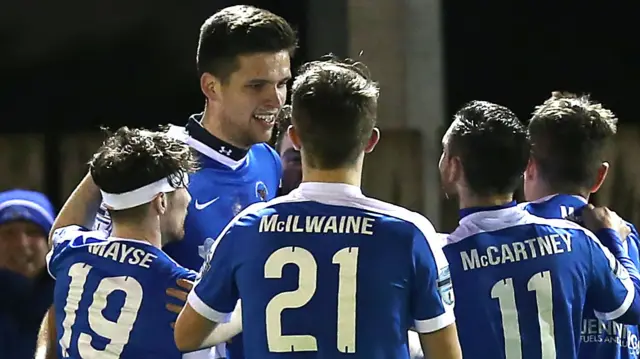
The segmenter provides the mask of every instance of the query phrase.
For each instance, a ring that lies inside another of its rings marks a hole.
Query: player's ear
[[[536,176],[537,167],[535,163],[532,158],[529,158],[529,160],[525,169],[524,174],[524,178],[527,180],[531,180],[535,178]]]
[[[463,173],[464,171],[460,157],[456,156],[452,156],[454,157],[450,157],[450,164],[449,179],[451,183],[457,183],[464,178]]]
[[[293,125],[289,125],[287,129],[287,135],[291,141],[292,145],[295,150],[300,151],[301,147],[301,142],[296,130],[296,129]]]
[[[162,215],[166,212],[167,208],[167,197],[165,193],[160,193],[152,200],[151,204],[158,214]]]
[[[602,162],[598,170],[596,179],[594,184],[590,190],[590,193],[594,193],[597,192],[604,182],[608,173],[609,168],[610,166],[608,162]]]
[[[380,132],[378,128],[374,127],[372,131],[369,139],[364,151],[366,153],[371,153],[374,149],[380,139]]]
[[[210,73],[203,73],[200,78],[200,85],[202,93],[205,95],[208,101],[218,101],[220,97],[220,93],[221,81]]]

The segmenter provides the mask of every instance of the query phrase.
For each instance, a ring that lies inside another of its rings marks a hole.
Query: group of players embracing
[[[616,116],[589,98],[556,92],[534,111],[527,128],[507,107],[475,100],[458,111],[443,139],[443,152],[439,166],[444,190],[460,202],[460,224],[452,234],[438,233],[428,219],[415,212],[365,196],[360,189],[363,159],[381,139],[376,123],[379,90],[363,64],[329,58],[304,64],[292,83],[290,123],[283,137],[302,158],[302,183],[287,194],[276,197],[284,171],[279,154],[267,145],[287,95],[287,83],[291,79],[290,60],[298,41],[287,21],[263,9],[238,5],[216,12],[201,27],[197,58],[201,89],[207,100],[204,111],[191,117],[186,126],[153,131],[123,127],[111,134],[91,159],[88,173],[65,203],[52,228],[47,268],[56,281],[54,304],[48,315],[48,356],[63,358],[353,358],[382,359],[424,356],[432,359],[475,358],[543,359],[562,358],[637,358],[640,315],[638,232],[613,212],[586,204],[605,179],[609,168],[603,157],[616,132]],[[524,178],[526,203],[516,204],[512,196]],[[409,338],[417,336],[419,344],[415,347]]]

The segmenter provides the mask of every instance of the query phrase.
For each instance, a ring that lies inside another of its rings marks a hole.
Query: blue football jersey
[[[580,329],[580,336],[581,344],[578,358],[583,359],[617,359],[638,358],[640,351],[638,340],[638,327],[634,325],[625,325],[611,321],[600,321],[594,314],[592,305],[587,301],[584,311],[584,316]],[[588,202],[580,196],[558,194],[546,197],[539,200],[524,204],[526,210],[537,216],[547,218],[564,218],[571,215],[579,217],[581,210]],[[623,244],[632,262],[638,267],[640,256],[638,250],[639,239],[637,231],[633,225],[628,223],[631,228],[631,234],[624,240]]]
[[[200,166],[198,171],[190,175],[188,189],[192,197],[185,221],[185,235],[183,240],[166,245],[163,249],[168,255],[184,267],[195,270],[201,269],[204,260],[209,250],[224,228],[241,210],[256,202],[265,202],[274,198],[280,184],[282,169],[279,155],[268,144],[256,144],[247,151],[236,148],[219,140],[206,131],[199,123],[203,115],[199,114],[191,117],[185,127],[171,126],[168,131],[168,135],[186,143],[196,151]],[[104,205],[95,220],[94,229],[110,233],[111,222]],[[230,343],[226,357],[230,359],[242,359],[242,338],[240,334]],[[216,357],[225,356],[225,346],[222,344],[217,347]]]
[[[188,299],[191,306],[202,315],[216,322],[225,320],[241,297],[245,357],[249,359],[260,358],[390,358],[399,359],[408,358],[407,333],[411,327],[422,333],[434,332],[452,324],[454,299],[448,265],[432,224],[421,215],[393,205],[365,197],[358,187],[333,183],[303,183],[289,194],[266,203],[255,204],[244,211],[228,226],[214,246],[198,281]]]
[[[242,210],[255,202],[265,202],[274,198],[280,183],[282,169],[279,155],[268,144],[257,144],[241,154],[241,158],[231,158],[231,150],[240,150],[222,142],[207,132],[199,123],[202,115],[194,115],[190,119],[186,127],[170,126],[167,135],[186,143],[196,151],[200,167],[198,171],[190,175],[188,189],[192,197],[185,221],[185,236],[183,240],[165,245],[163,250],[182,266],[195,270],[201,269],[205,257],[215,240],[230,221]],[[101,204],[94,221],[93,229],[102,231],[108,235],[111,233],[112,223],[105,205]]]
[[[227,224],[242,210],[255,202],[265,202],[275,197],[279,186],[282,172],[280,158],[276,152],[266,144],[258,144],[234,157],[234,152],[242,152],[237,148],[223,143],[201,127],[197,117],[192,117],[185,128],[174,126],[169,130],[169,135],[182,140],[197,151],[200,165],[200,169],[190,176],[188,190],[192,197],[185,222],[185,235],[183,240],[166,245],[163,249],[180,264],[190,269],[199,270],[209,250]],[[242,335],[237,335],[226,347],[222,344],[216,347],[215,357],[225,357],[229,359],[240,359],[244,357],[242,350]]]
[[[195,280],[196,273],[182,268],[159,249],[145,242],[104,236],[103,232],[92,232],[77,226],[70,226],[55,230],[53,237],[53,248],[47,256],[47,267],[52,277],[56,279],[54,294],[54,303],[58,344],[58,358],[108,358],[134,359],[143,358],[183,358],[175,345],[171,324],[178,316],[164,307],[169,300],[165,292],[168,287],[175,287],[178,279]]]
[[[227,224],[242,210],[255,202],[265,202],[275,197],[280,179],[279,158],[267,144],[259,144],[253,146],[240,166],[234,170],[222,164],[215,159],[199,154],[201,168],[195,173],[191,174],[188,189],[192,197],[185,222],[185,235],[183,240],[166,245],[164,249],[172,258],[182,265],[190,269],[199,270],[211,246]]]
[[[557,358],[577,358],[585,300],[591,302],[599,318],[607,320],[618,319],[628,311],[636,315],[634,284],[626,270],[598,240],[592,233],[576,224],[562,219],[545,219],[532,215],[513,202],[508,205],[482,209],[462,210],[459,226],[447,239],[444,252],[450,264],[453,287],[457,299],[455,311],[459,336],[464,358],[520,358],[524,359]]]

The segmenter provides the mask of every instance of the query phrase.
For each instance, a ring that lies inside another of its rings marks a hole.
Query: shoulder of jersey
[[[459,225],[448,237],[446,243],[450,244],[458,242],[466,238],[483,233],[487,233],[504,230],[520,226],[531,225],[547,226],[567,230],[575,230],[581,232],[590,237],[595,238],[588,230],[576,223],[565,219],[550,219],[537,216],[524,209],[528,203],[522,205],[518,205],[518,209],[523,212],[521,217],[519,217],[518,221],[500,226],[500,222],[494,222],[495,227],[487,228],[480,226],[472,221],[461,221]]]
[[[271,159],[277,163],[280,163],[280,157],[278,153],[269,145],[265,143],[260,143],[252,146],[250,151],[254,154],[252,155],[260,158],[260,157],[264,158],[265,156]]]
[[[268,144],[266,143],[261,143],[253,146],[253,148],[256,148],[262,150],[271,155],[279,159],[280,158],[279,155],[275,149]]]
[[[285,202],[283,197],[279,197],[267,202],[257,202],[250,205],[240,212],[238,214],[231,223],[238,222],[243,219],[245,219],[250,216],[255,216],[259,215],[261,211],[279,203]]]
[[[546,218],[540,217],[530,213],[527,214],[531,219],[531,224],[546,225],[553,227],[571,230],[577,230],[581,232],[590,233],[589,231],[578,223],[568,218],[567,219],[559,218]]]
[[[393,204],[369,197],[364,197],[362,203],[351,205],[346,202],[341,206],[368,211],[382,215],[387,219],[397,223],[402,222],[413,227],[418,229],[427,240],[437,243],[441,243],[443,237],[438,235],[432,223],[425,217],[421,214]],[[236,217],[237,221],[244,219],[248,216],[256,216],[260,217],[261,211],[279,205],[298,202],[294,197],[288,195],[275,198],[267,202],[259,202],[249,206]],[[308,201],[307,199],[301,198],[300,201]]]
[[[434,239],[439,241],[440,239],[433,225],[428,218],[417,212],[412,211],[406,208],[374,198],[369,197],[365,197],[367,201],[371,204],[370,210],[381,214],[389,218],[392,218],[415,225],[428,239]]]
[[[57,246],[61,243],[67,241],[75,240],[79,238],[81,239],[81,242],[76,243],[82,245],[89,241],[93,243],[106,240],[106,235],[101,231],[92,231],[86,228],[76,225],[73,225],[65,227],[59,228],[55,230],[52,237],[53,247]]]

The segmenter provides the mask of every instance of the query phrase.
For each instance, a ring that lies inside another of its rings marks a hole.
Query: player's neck
[[[343,169],[325,170],[310,168],[302,168],[303,173],[302,178],[302,182],[343,183],[359,187],[361,186],[361,171],[354,169]]]
[[[243,149],[248,149],[248,147],[244,145],[240,144],[233,140],[233,138],[225,133],[222,127],[223,122],[221,119],[222,114],[209,108],[209,106],[205,106],[201,122],[202,127],[206,130],[212,135],[221,140],[236,147]]]
[[[120,223],[114,222],[111,236],[114,237],[144,241],[149,243],[155,247],[160,249],[162,247],[161,238],[161,234],[159,230],[154,228],[153,229],[143,223]]]
[[[575,189],[567,189],[553,188],[549,186],[542,186],[537,189],[533,199],[532,200],[543,198],[557,194],[561,194],[578,196],[582,197],[587,200],[589,199],[590,195],[589,191],[585,190]]]
[[[470,195],[464,196],[460,196],[459,205],[461,209],[467,208],[484,207],[488,207],[499,206],[507,204],[513,201],[513,194],[503,194],[505,195],[483,196]]]

